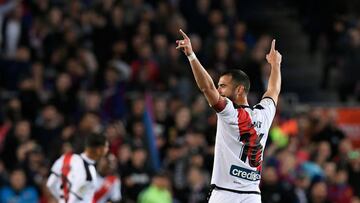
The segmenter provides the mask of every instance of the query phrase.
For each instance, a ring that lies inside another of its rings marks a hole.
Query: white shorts
[[[211,194],[209,201],[209,203],[261,203],[261,195],[257,194],[241,194],[223,190],[214,189]]]

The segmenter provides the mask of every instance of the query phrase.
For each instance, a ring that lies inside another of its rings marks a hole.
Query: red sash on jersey
[[[95,192],[92,203],[96,203],[99,200],[110,190],[114,183],[116,179],[116,176],[106,176],[102,185],[101,188],[100,188]]]
[[[62,185],[64,194],[64,198],[65,202],[67,202],[69,197],[69,187],[67,177],[70,171],[70,162],[72,157],[72,153],[69,152],[64,155],[63,163],[61,171],[62,177]]]

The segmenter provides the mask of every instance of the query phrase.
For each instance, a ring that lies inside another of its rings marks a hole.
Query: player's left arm
[[[266,56],[266,58],[268,62],[271,66],[271,71],[270,75],[267,89],[264,95],[263,94],[263,98],[268,97],[270,97],[274,102],[275,106],[277,105],[278,97],[280,93],[281,87],[281,72],[280,68],[282,59],[282,55],[275,49],[275,38],[272,42],[270,51]]]

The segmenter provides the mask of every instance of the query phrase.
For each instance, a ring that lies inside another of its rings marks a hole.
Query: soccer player
[[[275,114],[278,97],[280,92],[281,80],[280,66],[282,58],[281,54],[275,49],[275,40],[272,41],[270,52],[266,56],[267,61],[272,66],[267,89],[260,102],[254,106],[250,107],[247,100],[247,94],[249,93],[250,85],[249,77],[241,70],[230,70],[222,74],[218,83],[217,89],[212,79],[196,57],[189,38],[181,29],[180,31],[184,39],[176,41],[177,45],[176,49],[182,50],[189,60],[197,85],[206,98],[209,104],[216,112],[218,117],[215,147],[214,163],[211,183],[214,189],[211,194],[209,202],[214,203],[222,202],[223,203],[250,202],[252,203],[261,202],[259,185],[261,177],[261,169],[263,157],[263,152],[268,135],[268,132]]]
[[[51,169],[51,174],[48,179],[47,186],[52,194],[59,203],[88,203],[92,202],[96,187],[96,175],[95,162],[98,160],[108,152],[108,143],[104,135],[91,134],[86,137],[85,144],[85,149],[83,153],[79,154],[66,153],[56,160]]]

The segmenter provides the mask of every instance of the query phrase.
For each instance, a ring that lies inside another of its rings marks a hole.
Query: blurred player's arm
[[[49,177],[46,185],[48,189],[54,198],[58,200],[60,197],[59,190],[60,189],[56,187],[60,184],[60,179],[57,175],[53,174],[52,173]]]
[[[121,183],[119,178],[116,178],[114,185],[112,188],[111,195],[111,203],[120,203],[121,199],[122,199],[121,190]]]
[[[264,99],[264,97],[268,97],[272,98],[276,105],[277,103],[281,88],[281,72],[280,68],[281,64],[282,56],[275,48],[275,38],[272,42],[270,51],[266,56],[266,58],[268,62],[271,66],[271,71],[268,84],[267,90],[263,96]]]
[[[48,189],[55,199],[59,200],[60,199],[60,195],[61,175],[61,163],[59,158],[54,164],[51,169],[51,173],[47,181],[46,185]]]
[[[68,203],[75,203],[83,200],[86,195],[88,195],[89,188],[87,186],[87,175],[84,163],[81,157],[79,156],[75,156],[74,155],[73,160],[74,158],[72,168],[76,170],[71,171],[74,173],[71,180],[70,178],[69,181],[71,184]]]
[[[180,28],[180,33],[182,34],[183,38],[183,40],[178,40],[176,41],[177,45],[176,49],[181,49],[185,54],[188,58],[191,66],[194,77],[198,87],[205,96],[208,102],[211,106],[218,104],[219,100],[222,98],[217,90],[213,81],[211,77],[196,57],[192,49],[191,43],[189,38]]]

